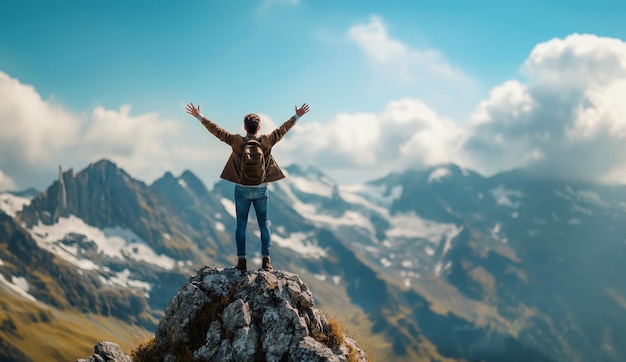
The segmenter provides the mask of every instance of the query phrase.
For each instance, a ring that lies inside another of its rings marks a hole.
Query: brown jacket
[[[230,133],[205,117],[201,121],[205,128],[219,139],[231,146],[232,152],[224,168],[220,177],[226,180],[236,183],[241,184],[240,164],[245,143],[244,136]],[[286,133],[295,125],[297,119],[293,116],[271,133],[257,137],[261,144],[264,154],[268,155],[265,182],[271,182],[279,180],[285,177],[282,171],[271,154],[271,150],[274,145],[281,140]]]

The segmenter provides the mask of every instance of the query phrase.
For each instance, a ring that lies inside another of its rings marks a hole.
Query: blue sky
[[[12,96],[0,106],[0,124],[5,128],[18,121],[24,126],[20,137],[5,135],[5,147],[0,146],[0,189],[48,185],[59,164],[80,169],[100,157],[112,158],[133,175],[150,182],[168,169],[176,173],[189,168],[210,184],[216,180],[229,151],[183,112],[186,102],[200,103],[204,114],[233,132],[240,132],[243,115],[252,112],[263,114],[267,131],[293,114],[294,104],[310,103],[311,111],[297,125],[304,124],[281,153],[277,144],[276,155],[284,157],[283,165],[304,159],[342,182],[367,181],[391,171],[452,161],[488,174],[513,167],[534,166],[539,170],[550,170],[558,155],[572,147],[564,141],[563,148],[551,150],[537,143],[519,145],[515,152],[499,152],[489,143],[495,129],[502,129],[493,116],[493,103],[522,92],[532,99],[528,104],[542,104],[540,98],[553,83],[543,70],[551,67],[538,52],[530,65],[531,53],[544,42],[556,61],[584,64],[590,73],[601,72],[605,64],[619,64],[626,35],[626,5],[617,1],[530,1],[504,4],[496,1],[318,1],[296,0],[151,2],[145,1],[0,1],[0,73],[5,74],[5,92]],[[350,156],[350,143],[366,147],[372,141],[379,149],[361,159]],[[609,38],[618,41],[616,48],[608,44],[610,62],[591,63]],[[599,178],[615,180],[621,158],[597,172]],[[351,134],[331,139],[342,145],[312,143],[333,130]],[[530,155],[518,159],[480,154],[487,148],[498,154],[521,153]],[[545,124],[538,113],[518,121],[525,125]],[[574,89],[587,97],[596,84],[587,83]],[[481,111],[492,114],[489,125],[474,120]],[[425,117],[405,120],[398,112],[417,112]],[[32,127],[48,130],[41,135],[23,136]],[[581,119],[571,117],[559,123],[566,129]],[[564,109],[575,109],[585,102],[561,104]],[[312,147],[300,152],[295,144],[299,140]],[[621,67],[607,69],[621,80]],[[591,55],[574,50],[598,47]],[[558,175],[581,178],[568,169]],[[612,97],[621,92],[604,83]],[[593,34],[594,38],[571,38],[575,34]],[[438,134],[420,134],[425,127]],[[396,163],[399,155],[414,155]],[[394,154],[388,147],[402,145]],[[373,135],[361,128],[378,129]],[[550,40],[565,40],[561,46]],[[563,130],[563,140],[572,135]],[[508,103],[512,110],[519,102]]]

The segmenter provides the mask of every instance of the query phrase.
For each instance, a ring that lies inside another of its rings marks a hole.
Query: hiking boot
[[[247,271],[246,260],[245,258],[238,258],[238,260],[236,266],[233,268],[245,273]]]
[[[271,262],[270,257],[263,257],[262,262],[262,267],[261,269],[265,271],[272,271],[273,269]]]

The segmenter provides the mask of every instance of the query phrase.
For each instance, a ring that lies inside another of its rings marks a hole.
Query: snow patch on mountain
[[[32,295],[28,293],[29,286],[25,278],[21,277],[11,276],[11,281],[7,280],[4,275],[0,274],[0,284],[5,285],[8,289],[16,294],[21,296],[27,299],[33,301],[37,301]]]
[[[90,260],[79,257],[78,245],[66,245],[59,242],[72,233],[82,235],[96,244],[98,252],[110,257],[124,260],[128,258],[152,264],[168,270],[174,269],[176,261],[168,256],[156,254],[149,245],[132,231],[118,227],[101,229],[88,225],[81,219],[73,215],[66,218],[61,218],[54,225],[45,225],[40,222],[31,229],[31,233],[40,247],[56,254],[82,269],[89,270],[100,268]]]
[[[452,175],[452,172],[447,168],[443,167],[439,167],[430,173],[428,177],[428,183],[438,182],[439,181],[444,178]]]
[[[11,282],[15,285],[22,290],[27,293],[29,289],[29,286],[27,281],[24,277],[20,277],[12,276],[11,278]]]
[[[436,255],[435,254],[435,249],[430,246],[426,246],[424,249],[424,251],[427,255],[432,256]]]
[[[339,193],[341,198],[347,202],[353,204],[361,205],[373,210],[379,213],[385,213],[387,209],[383,207],[378,203],[373,202],[373,200],[369,199],[362,194],[366,188],[362,185],[347,185],[345,186],[339,186]],[[390,201],[386,200],[382,200],[382,203],[391,203]],[[401,186],[398,186],[398,191],[399,189],[401,195]]]
[[[323,210],[319,210],[315,205],[302,202],[293,192],[291,188],[285,184],[281,184],[279,187],[290,200],[293,208],[296,211],[302,216],[314,223],[334,228],[345,225],[363,228],[371,232],[375,230],[369,219],[361,213],[354,211],[347,211],[340,217],[326,214]]]
[[[332,184],[327,183],[323,183],[316,180],[311,180],[301,177],[298,176],[290,178],[290,184],[300,191],[309,194],[313,194],[318,195],[324,197],[332,197],[334,188]]]
[[[39,247],[56,255],[82,270],[99,270],[100,266],[88,259],[79,257],[78,246],[68,246],[60,242],[61,239],[53,240],[48,240],[48,235],[46,231],[40,230],[36,226],[31,230],[31,234]]]
[[[341,196],[345,201],[353,203],[363,204],[365,207],[373,204],[378,206],[387,208],[402,195],[403,189],[401,185],[396,185],[389,189],[388,186],[383,185],[361,184],[357,184],[351,185],[340,186]]]
[[[17,196],[9,193],[0,193],[0,209],[10,216],[14,217],[18,211],[21,211],[24,206],[30,204],[31,199],[29,198]]]
[[[498,205],[504,206],[515,209],[519,208],[521,206],[521,202],[512,200],[512,198],[519,198],[523,197],[523,192],[515,190],[510,190],[506,189],[502,184],[496,188],[491,190],[490,191],[495,200]]]
[[[230,199],[225,198],[221,198],[220,201],[224,207],[227,212],[234,218],[236,219],[236,206],[234,202]]]
[[[101,281],[105,284],[110,286],[114,286],[129,287],[134,289],[138,289],[144,291],[144,295],[149,298],[149,292],[152,287],[149,283],[139,280],[129,278],[131,273],[129,269],[125,269],[119,272],[108,278],[103,277],[105,276],[100,276]]]
[[[326,256],[327,252],[318,245],[316,240],[312,233],[304,234],[306,233],[291,233],[288,237],[284,237],[274,234],[272,236],[272,242],[283,248],[290,249],[305,257],[308,257],[312,259],[318,259]]]
[[[452,265],[453,264],[449,261],[445,263],[444,263],[440,261],[436,266],[435,269],[435,274],[436,276],[440,276],[442,271],[445,271],[450,269]]]
[[[461,231],[462,227],[456,226],[455,224],[441,223],[421,218],[413,212],[409,213],[392,215],[389,219],[393,226],[385,233],[388,238],[400,237],[403,238],[422,238],[427,240],[434,244],[439,243],[443,237],[449,238],[454,237]]]
[[[491,230],[491,235],[493,239],[501,242],[505,244],[508,242],[508,238],[505,237],[501,235],[501,225],[498,223],[497,222]]]
[[[353,211],[347,211],[340,217],[319,213],[317,210],[306,207],[296,208],[296,210],[303,216],[315,223],[321,224],[328,227],[335,228],[335,229],[340,226],[349,226],[358,227],[366,230],[370,233],[374,233],[375,231],[374,227],[368,218],[360,213]]]
[[[574,200],[584,203],[588,205],[600,207],[609,207],[611,206],[610,202],[603,200],[601,196],[597,192],[590,190],[575,190],[568,186],[565,190],[576,199]]]

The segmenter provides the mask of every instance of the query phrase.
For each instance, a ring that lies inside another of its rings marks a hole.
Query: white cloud
[[[614,181],[623,180],[626,173],[624,162],[626,155],[626,44],[621,40],[574,34],[562,39],[554,39],[536,46],[524,64],[523,71],[531,80],[527,85],[517,81],[509,81],[493,89],[488,99],[480,103],[472,117],[469,139],[465,146],[470,166],[486,173],[490,173],[516,167],[526,167],[541,175],[569,179]]]
[[[44,101],[32,86],[22,84],[4,73],[0,72],[0,124],[0,152],[2,156],[2,163],[11,165],[22,162],[37,166],[53,160],[70,143],[77,138],[81,125],[81,119],[53,103]]]
[[[82,168],[101,158],[109,158],[134,176],[150,182],[167,170],[182,171],[181,168],[206,167],[217,153],[207,149],[203,144],[191,142],[181,130],[180,123],[159,117],[156,113],[132,115],[130,105],[123,105],[118,111],[96,106],[90,114],[76,114],[49,100],[44,100],[32,86],[23,84],[4,73],[0,72],[0,121],[0,170],[0,189],[9,189],[28,186],[47,187],[57,172],[57,164]],[[208,147],[222,146],[215,143]]]
[[[176,122],[172,120],[164,120],[159,118],[158,114],[147,114],[134,116],[130,114],[132,108],[128,105],[124,105],[118,110],[109,110],[102,107],[97,107],[91,112],[90,122],[86,124],[82,130],[83,137],[78,146],[87,152],[88,159],[92,160],[105,157],[134,172],[151,179],[160,175],[164,171],[163,167],[155,166],[160,163],[171,165],[177,154],[173,154],[168,141],[169,137],[175,139],[179,134],[179,128]],[[192,151],[187,148],[187,152]]]
[[[571,89],[587,89],[594,86],[602,86],[612,83],[615,78],[626,78],[626,60],[625,45],[622,40],[587,34],[573,34],[563,39],[554,39],[537,45],[532,51],[524,66],[524,72],[534,79],[544,83]]]
[[[513,123],[518,119],[533,110],[534,101],[528,92],[527,88],[518,81],[511,80],[506,82],[499,86],[495,87],[490,91],[489,98],[479,103],[478,107],[471,117],[471,124],[477,126],[495,121],[507,124]]]
[[[328,171],[340,169],[346,172],[361,170],[369,170],[372,177],[381,175],[386,172],[410,166],[431,165],[453,161],[457,156],[457,151],[463,136],[463,130],[451,120],[439,115],[420,100],[405,98],[391,103],[380,113],[339,114],[326,124],[305,121],[299,122],[285,139],[273,152],[281,159],[288,163],[303,161],[317,165]]]
[[[368,56],[375,61],[381,63],[397,61],[408,56],[410,51],[403,43],[389,37],[386,26],[383,23],[382,19],[374,15],[367,24],[361,24],[353,26],[349,31],[349,38],[357,43]],[[422,53],[416,51],[414,55],[418,58],[425,58]],[[435,53],[431,53],[432,57]]]

